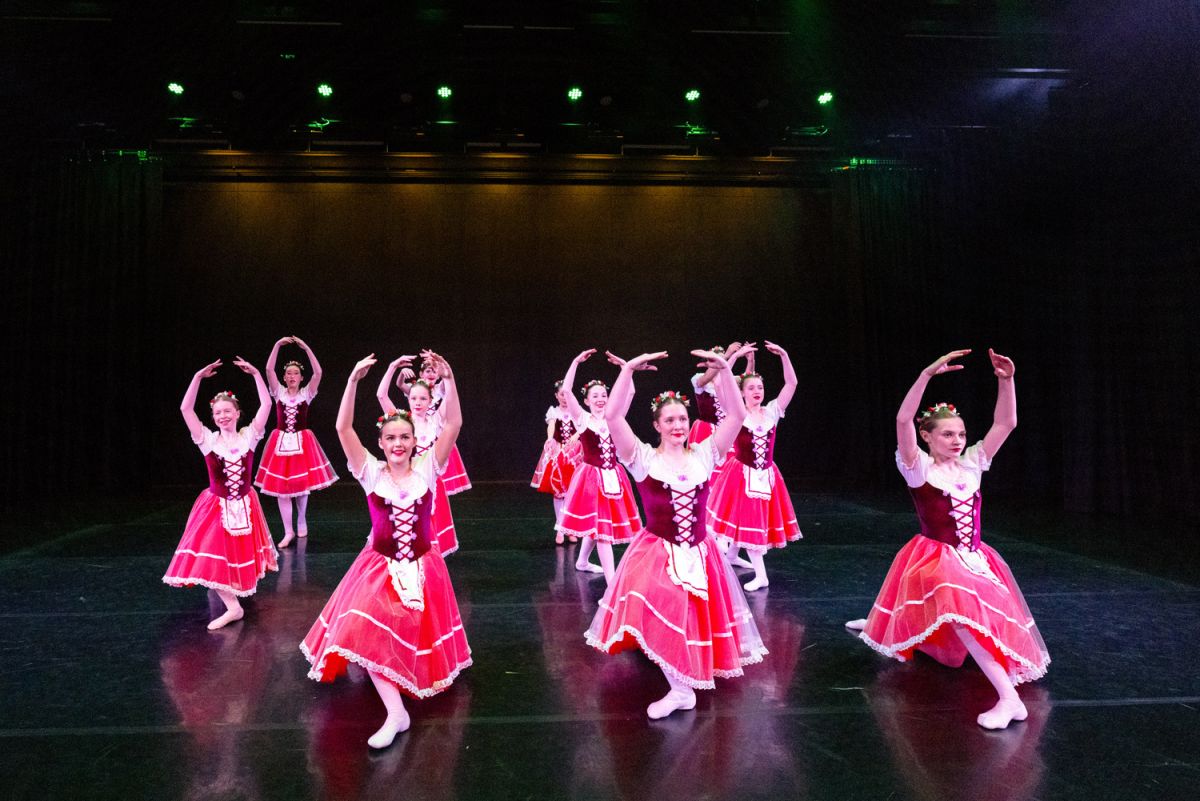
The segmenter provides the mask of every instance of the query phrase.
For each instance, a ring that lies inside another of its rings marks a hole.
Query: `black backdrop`
[[[994,490],[1031,495],[1076,510],[1196,519],[1200,453],[1195,270],[1200,266],[1194,185],[1171,166],[1115,177],[1089,152],[1063,162],[1060,153],[1013,157],[1003,146],[949,145],[919,164],[838,169],[823,186],[793,187],[351,182],[164,180],[163,164],[153,159],[29,157],[6,165],[4,328],[7,379],[2,409],[9,428],[2,469],[6,511],[34,511],[68,486],[74,496],[201,482],[201,467],[176,411],[191,372],[211,358],[241,354],[261,366],[275,337],[295,333],[312,343],[327,372],[312,421],[327,449],[337,451],[331,423],[346,373],[356,358],[373,351],[385,358],[431,345],[456,365],[468,423],[460,443],[473,478],[525,480],[538,451],[552,382],[581,348],[593,346],[631,355],[649,348],[673,352],[660,375],[642,379],[635,414],[648,435],[644,401],[659,388],[684,386],[691,371],[686,349],[738,337],[771,338],[789,348],[802,382],[779,440],[777,457],[797,490],[872,488],[891,482],[892,412],[918,368],[949,348],[976,348],[969,370],[936,381],[928,399],[957,401],[979,435],[989,419],[994,388],[982,355],[989,345],[1017,360],[1021,423],[989,484]],[[201,392],[227,387],[252,398],[249,380],[230,368]],[[360,393],[360,429],[369,432],[377,369]],[[613,370],[596,358],[580,376],[612,379]],[[768,390],[779,385],[778,364],[763,356]]]

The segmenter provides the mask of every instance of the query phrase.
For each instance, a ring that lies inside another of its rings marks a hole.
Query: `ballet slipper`
[[[844,626],[848,629],[855,631],[864,631],[867,621],[866,619],[856,619],[845,622]]]
[[[735,549],[732,556],[730,557],[729,562],[734,567],[746,569],[754,569],[754,564],[738,555],[738,550]]]
[[[302,528],[297,531],[296,536],[300,538],[305,538],[308,536],[308,532],[307,528]]]
[[[568,537],[570,544],[578,544],[579,540],[580,539],[576,536],[570,535]]]
[[[282,549],[286,548],[291,544],[295,537],[295,533],[288,531],[290,532],[286,532],[284,538],[278,543],[277,548]]]
[[[766,577],[757,577],[743,585],[746,592],[751,592],[763,589],[769,586],[769,582]]]
[[[1007,699],[1001,698],[991,710],[980,714],[977,718],[978,725],[989,730],[997,730],[1004,729],[1013,721],[1024,721],[1028,715],[1027,709],[1018,697]]]
[[[244,610],[240,608],[228,610],[220,616],[212,620],[207,626],[208,631],[216,631],[231,623],[242,619],[244,615]]]
[[[405,709],[395,716],[389,715],[383,726],[368,739],[368,745],[374,749],[382,749],[391,745],[398,734],[405,731],[410,727],[411,721],[410,717]]]
[[[560,531],[556,533],[555,541],[556,545],[564,545],[564,534]]]
[[[664,697],[650,704],[647,708],[647,714],[650,719],[658,720],[666,717],[677,710],[692,710],[696,704],[696,694],[691,688],[676,689],[672,688]]]
[[[581,564],[577,562],[575,566],[577,571],[591,573],[601,574],[604,572],[601,566],[589,561]]]

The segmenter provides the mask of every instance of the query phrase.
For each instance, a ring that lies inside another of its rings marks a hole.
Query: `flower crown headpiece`
[[[650,404],[652,411],[656,413],[662,406],[668,403],[679,403],[686,407],[690,407],[690,399],[685,395],[670,389],[659,394],[652,399]]]
[[[608,392],[608,387],[602,380],[594,379],[584,384],[580,391],[581,396],[585,398],[591,388],[598,386],[603,387]]]
[[[284,364],[283,368],[285,372],[290,367],[296,367],[302,374],[304,371],[304,367],[299,361],[291,360]]]
[[[725,346],[721,345],[715,345],[710,348],[711,352],[721,355],[725,355]]]
[[[753,378],[757,378],[761,379],[761,375],[756,372],[749,371],[739,375],[736,380],[739,386],[743,385],[745,381]]]
[[[429,382],[422,378],[418,378],[410,383],[410,389],[419,386],[425,387],[432,397],[433,387]]]
[[[233,392],[226,390],[217,393],[210,401],[210,407],[214,407],[217,402],[224,401],[228,401],[233,403],[240,408],[240,403]]]
[[[559,391],[563,385],[563,380],[560,379],[555,381],[553,385],[555,392]]]
[[[949,403],[941,402],[929,407],[921,412],[918,419],[922,421],[936,416],[943,411],[947,411],[954,416],[959,416],[956,407]]]
[[[377,429],[381,429],[388,423],[398,421],[404,421],[413,426],[413,420],[411,415],[408,411],[393,409],[390,413],[380,416],[377,421]]]

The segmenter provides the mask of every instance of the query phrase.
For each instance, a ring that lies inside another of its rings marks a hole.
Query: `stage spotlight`
[[[177,82],[171,82],[166,86],[169,92],[175,95],[181,95],[184,93],[184,89],[183,85]]]
[[[332,88],[329,84],[323,83],[318,86],[316,90],[319,95],[323,97],[329,97],[334,93]]]
[[[573,86],[568,90],[567,95],[570,102],[577,102],[582,98],[583,92],[581,88],[577,86]]]
[[[438,97],[444,100],[449,99],[453,93],[451,87],[447,85],[442,85],[435,91]]]
[[[690,89],[685,93],[684,98],[689,102],[695,102],[699,100],[701,96],[700,90],[696,89]]]
[[[834,97],[833,92],[825,91],[818,96],[817,99],[818,104],[823,105],[828,105],[833,101]]]

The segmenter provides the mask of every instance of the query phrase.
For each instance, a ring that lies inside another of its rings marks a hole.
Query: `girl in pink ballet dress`
[[[988,350],[999,385],[992,426],[980,441],[968,447],[964,423],[953,405],[941,403],[917,413],[926,385],[933,376],[963,368],[954,362],[971,352],[960,350],[944,355],[922,371],[906,395],[897,414],[897,464],[916,506],[921,531],[898,552],[867,618],[846,623],[868,646],[889,657],[906,662],[918,649],[945,665],[959,668],[970,654],[999,695],[994,708],[977,716],[980,727],[1002,730],[1014,720],[1024,720],[1028,714],[1016,691],[1016,685],[1043,677],[1051,659],[1010,568],[995,550],[981,541],[981,478],[1017,423],[1013,360]],[[918,432],[928,451],[918,448]]]

